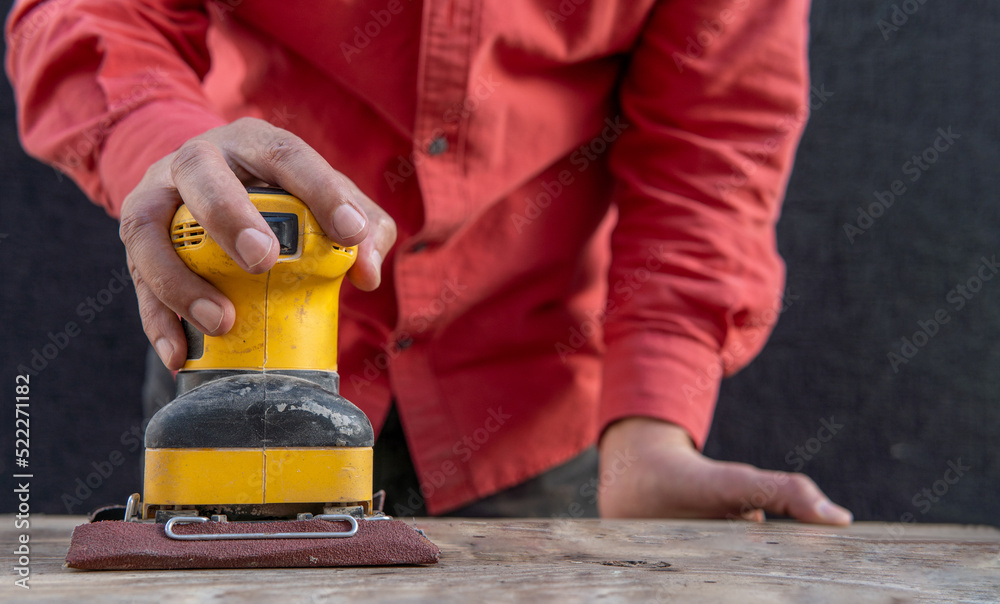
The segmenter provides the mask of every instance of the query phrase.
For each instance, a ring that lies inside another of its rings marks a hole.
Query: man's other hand
[[[802,474],[763,470],[746,464],[714,461],[699,454],[683,428],[659,420],[635,417],[619,421],[607,428],[601,442],[601,479],[598,500],[601,516],[615,518],[724,518],[763,521],[766,513],[791,517],[803,522],[839,525],[851,524],[852,516],[849,511],[831,502],[810,478]]]
[[[181,367],[186,357],[186,341],[177,314],[186,319],[207,335],[218,336],[231,330],[235,320],[235,307],[221,292],[189,270],[176,253],[169,237],[169,225],[178,206],[185,202],[198,222],[242,268],[251,273],[264,273],[276,263],[279,252],[277,240],[246,194],[245,186],[278,185],[305,202],[330,238],[345,246],[359,245],[358,259],[347,276],[359,289],[370,291],[379,286],[381,263],[396,239],[396,227],[394,221],[345,176],[334,169],[298,136],[257,119],[245,118],[196,136],[152,166],[122,204],[120,232],[136,291],[144,330],[165,365],[172,370]]]

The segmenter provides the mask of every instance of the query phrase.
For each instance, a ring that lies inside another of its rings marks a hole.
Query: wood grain
[[[449,602],[610,602],[627,600],[641,602],[703,601],[728,603],[761,602],[995,602],[1000,601],[1000,531],[993,528],[937,525],[892,525],[864,523],[845,529],[777,522],[758,524],[711,521],[504,520],[412,519],[443,550],[438,566],[387,568],[89,572],[64,568],[63,561],[73,527],[85,519],[66,516],[32,516],[30,592],[14,586],[13,557],[15,534],[12,516],[0,517],[0,538],[6,572],[0,590],[0,601],[49,602],[316,602],[346,600],[357,602],[440,601]]]

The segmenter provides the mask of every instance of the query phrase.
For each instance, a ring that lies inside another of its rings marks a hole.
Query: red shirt
[[[682,425],[700,447],[709,428],[720,377],[744,366],[762,347],[778,313],[784,278],[773,229],[807,110],[807,2],[791,0],[548,0],[194,1],[22,0],[7,19],[7,69],[16,91],[22,140],[28,152],[62,169],[113,216],[148,166],[192,136],[241,116],[257,116],[299,134],[397,220],[400,236],[375,294],[344,288],[340,366],[343,394],[361,407],[378,427],[395,398],[430,513],[441,513],[524,480],[580,453],[611,421],[630,416],[649,416]]]

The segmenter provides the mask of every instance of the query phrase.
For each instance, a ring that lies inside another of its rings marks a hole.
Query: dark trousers
[[[573,459],[525,482],[448,513],[445,515],[466,517],[597,517],[596,492],[598,469],[598,455],[595,447],[591,447]],[[428,515],[398,415],[393,407],[376,441],[374,448],[373,482],[374,490],[384,490],[386,494],[384,509],[387,514],[402,517]],[[143,388],[143,409],[146,420],[174,397],[174,380],[152,348],[148,349],[146,363],[146,373]]]

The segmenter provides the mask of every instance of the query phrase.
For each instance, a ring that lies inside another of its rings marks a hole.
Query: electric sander
[[[440,551],[420,531],[382,514],[380,504],[373,505],[372,470],[373,429],[364,412],[338,394],[337,353],[337,310],[341,281],[355,260],[356,249],[337,245],[328,238],[305,204],[281,189],[251,188],[247,193],[281,244],[278,262],[268,272],[253,276],[239,267],[197,222],[185,205],[178,208],[170,229],[174,248],[187,266],[225,294],[236,307],[234,328],[220,337],[208,337],[183,320],[189,357],[177,376],[177,397],[152,417],[145,432],[144,493],[131,495],[119,519],[98,521],[76,527],[67,557],[69,567],[88,569],[224,568],[417,564],[436,563]]]

